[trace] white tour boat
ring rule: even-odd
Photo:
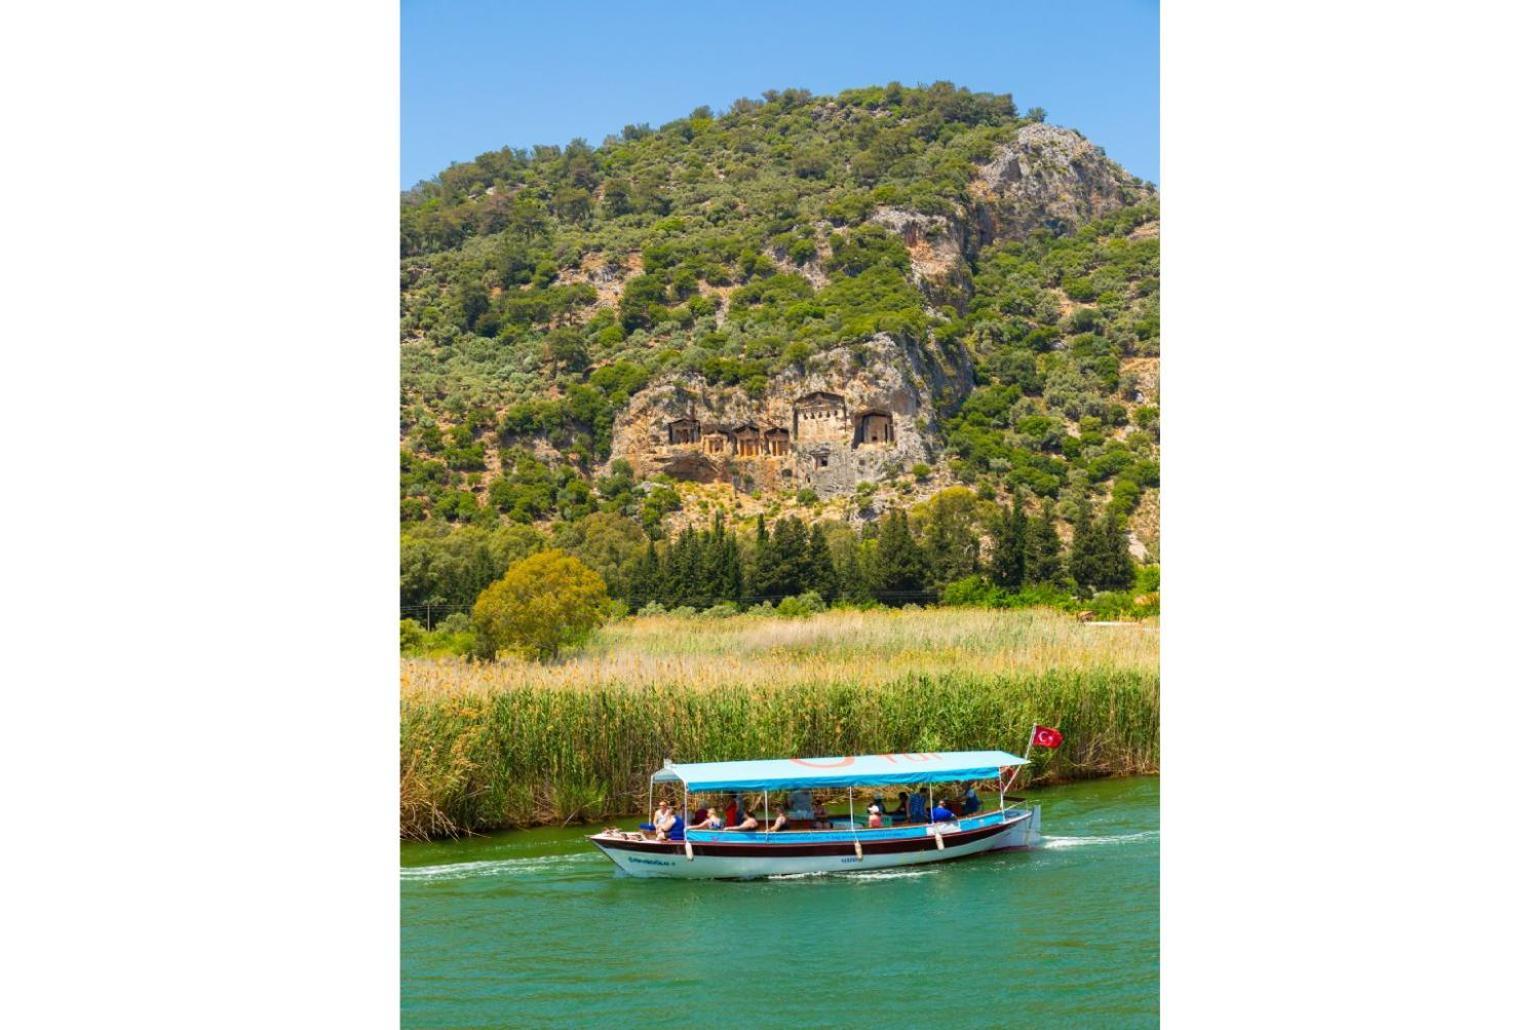
[[[1017,772],[1028,760],[1000,750],[782,759],[689,764],[667,763],[651,777],[652,786],[667,785],[681,793],[678,826],[660,840],[655,832],[625,832],[611,828],[588,839],[628,875],[653,878],[739,878],[891,868],[948,860],[1003,849],[1030,849],[1040,843],[1041,806],[1011,806],[1006,796]],[[753,829],[686,828],[691,794],[735,798],[742,810],[764,809]],[[923,790],[924,808],[919,820],[908,822],[908,812],[876,812],[883,826],[858,825],[856,788],[892,789],[899,787]],[[989,794],[998,789],[999,808],[933,820],[938,785],[966,782],[990,783]],[[811,806],[813,792],[844,794],[852,814],[818,818]],[[781,830],[771,829],[771,794],[789,793]],[[1031,742],[1056,747],[1060,738],[1056,730],[1034,727]]]

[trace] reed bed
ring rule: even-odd
[[[803,620],[639,618],[608,627],[586,649],[560,665],[544,667],[509,661],[483,668],[449,661],[406,660],[402,667],[401,834],[421,838],[634,813],[645,807],[647,775],[665,760],[703,761],[766,757],[1002,748],[1021,753],[1034,722],[1059,726],[1067,739],[1057,752],[1034,751],[1034,781],[1156,772],[1159,765],[1158,634],[1153,626],[1090,627],[1052,612],[942,610],[907,612],[835,612]]]
[[[491,665],[470,665],[455,660],[409,659],[402,662],[403,698],[503,691],[510,688],[681,685],[700,690],[726,686],[784,685],[789,682],[881,684],[910,675],[938,676],[959,672],[992,677],[1028,676],[1050,671],[1116,669],[1158,670],[1158,629],[1154,622],[1119,625],[1087,625],[1055,610],[918,609],[914,610],[837,611],[800,619],[746,616],[718,619],[663,616],[627,619],[603,628],[584,649],[556,665],[543,665],[507,660]]]

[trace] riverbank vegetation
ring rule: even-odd
[[[645,805],[646,777],[666,759],[712,761],[757,757],[1002,748],[1022,753],[1034,722],[1056,725],[1066,734],[1061,750],[1033,752],[1035,781],[1159,771],[1158,628],[1152,623],[1093,626],[1052,610],[879,610],[829,612],[798,619],[742,615],[714,619],[647,616],[611,622],[560,664],[403,659],[401,687],[401,834],[419,838],[633,814]]]
[[[858,528],[838,521],[805,522],[793,513],[770,524],[761,517],[750,532],[736,532],[718,515],[709,528],[687,527],[674,538],[652,539],[628,519],[599,512],[545,534],[529,526],[411,533],[403,537],[401,580],[402,615],[414,623],[403,627],[403,650],[432,653],[454,645],[452,635],[425,642],[423,635],[452,613],[468,612],[484,590],[519,562],[553,547],[570,553],[600,577],[609,596],[623,612],[730,613],[746,610],[802,615],[832,606],[930,604],[1011,607],[1048,606],[1101,618],[1141,618],[1159,614],[1159,566],[1134,562],[1126,538],[1111,513],[1093,521],[1086,508],[1076,514],[1067,546],[1046,509],[1033,512],[1019,499],[1007,506],[982,499],[967,489],[952,487],[907,511],[897,509]]]

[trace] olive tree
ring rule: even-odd
[[[559,550],[545,550],[512,565],[504,577],[487,588],[475,602],[472,618],[484,654],[507,651],[542,662],[556,658],[561,648],[579,645],[601,621],[610,604],[602,577],[574,557]]]

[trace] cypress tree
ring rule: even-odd
[[[1008,590],[1016,590],[1022,585],[1026,552],[1026,541],[1028,530],[1027,519],[1021,508],[1020,499],[1015,497],[1009,510],[1001,509],[1000,528],[990,560],[990,579],[998,587]]]
[[[700,607],[700,557],[697,534],[691,526],[685,529],[672,543],[667,551],[662,574],[663,583],[662,602],[670,607],[685,605]]]
[[[707,601],[707,606],[728,599],[729,581],[730,577],[727,568],[726,535],[722,513],[717,511],[712,526],[703,543],[701,561],[701,593]]]
[[[930,519],[924,542],[931,584],[938,587],[973,575],[978,569],[978,536],[972,523],[970,507],[974,502],[973,496],[965,491],[949,490],[938,494],[931,503]]]
[[[867,572],[869,553],[875,546],[874,540],[864,540],[858,537],[851,546],[841,549],[835,560],[839,598],[866,603],[873,600],[871,578]]]
[[[777,522],[761,557],[756,574],[760,594],[772,600],[805,592],[808,575],[806,528],[797,516],[790,516]]]
[[[883,520],[877,536],[875,577],[877,598],[889,604],[901,604],[919,599],[916,595],[925,590],[929,575],[925,554],[913,538],[906,513],[900,508],[888,513]]]
[[[765,571],[769,557],[769,535],[767,531],[764,517],[762,513],[757,518],[752,550],[745,574],[744,590],[746,594],[757,600],[764,600],[769,592],[765,588]]]
[[[1056,529],[1052,509],[1052,500],[1044,498],[1041,516],[1025,520],[1025,537],[1023,547],[1023,581],[1030,584],[1056,586],[1060,581],[1063,571],[1061,542]]]
[[[1068,572],[1080,591],[1087,594],[1094,590],[1100,575],[1101,555],[1102,548],[1098,534],[1092,524],[1089,505],[1082,505],[1079,510],[1074,521],[1074,533],[1069,555]]]
[[[839,581],[835,568],[833,558],[826,539],[822,524],[815,524],[810,533],[807,550],[808,577],[806,581],[807,588],[817,592],[826,603],[832,603],[838,593]]]
[[[627,600],[634,611],[657,599],[659,588],[659,559],[654,541],[649,539],[646,548],[636,560],[631,569],[627,584]]]
[[[706,583],[704,563],[706,547],[704,537],[691,527],[682,536],[682,562],[683,568],[681,573],[682,593],[681,603],[698,609],[710,606]]]
[[[655,581],[656,585],[653,600],[666,607],[674,607],[677,603],[675,591],[675,577],[672,571],[674,560],[674,545],[666,536],[658,549],[658,568]]]
[[[722,563],[725,577],[721,586],[721,601],[740,603],[744,594],[744,577],[736,538],[730,533],[724,536],[722,544]]]
[[[1123,531],[1120,518],[1115,512],[1108,510],[1097,528],[1099,558],[1097,586],[1101,589],[1112,590],[1127,590],[1133,586],[1135,579],[1135,570],[1126,535]]]

